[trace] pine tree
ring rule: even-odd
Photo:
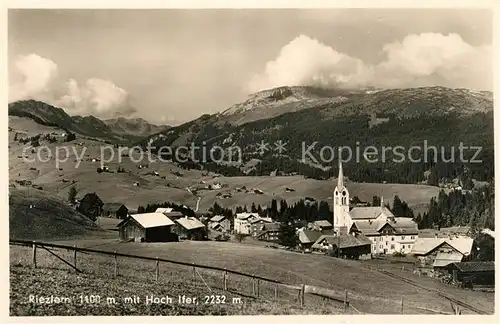
[[[74,204],[76,199],[77,194],[77,190],[75,186],[71,186],[68,193],[68,201],[70,204]]]
[[[257,208],[254,202],[252,202],[251,208],[251,212],[254,213],[258,212],[257,211]]]

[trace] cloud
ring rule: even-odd
[[[248,85],[249,91],[253,92],[279,86],[307,85],[328,87],[347,88],[372,86],[386,88],[429,86],[438,85],[457,88],[462,87],[473,89],[491,90],[493,81],[492,70],[492,46],[481,46],[475,47],[467,43],[457,34],[450,34],[424,33],[417,35],[408,35],[401,41],[397,41],[384,45],[382,49],[385,58],[379,64],[367,64],[359,59],[337,51],[333,48],[307,36],[302,35],[296,38],[282,48],[277,58],[267,63],[263,72],[254,76]]]
[[[15,101],[23,99],[29,99],[43,95],[48,91],[51,84],[57,76],[57,65],[52,61],[35,54],[30,54],[28,55],[21,55],[14,61],[14,69],[9,73],[9,77],[12,81],[9,85],[9,101]]]
[[[129,104],[129,95],[125,90],[117,86],[112,81],[93,78],[87,80],[83,86],[79,86],[76,80],[72,79],[68,80],[66,84],[67,88],[67,94],[61,97],[57,102],[59,106],[67,108],[74,114],[87,115],[92,115],[102,117],[112,117],[129,115],[136,111]]]
[[[116,85],[112,81],[95,78],[88,79],[80,86],[75,79],[70,79],[65,82],[57,79],[57,64],[36,54],[19,55],[14,62],[9,77],[9,102],[30,99],[40,100],[65,109],[70,115],[92,115],[103,118],[130,115],[136,111],[129,103],[129,93]],[[64,89],[62,97],[60,93],[61,88]]]

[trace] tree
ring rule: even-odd
[[[439,183],[438,178],[437,169],[438,168],[434,167],[432,168],[431,168],[429,176],[427,180],[427,184],[431,186],[438,186]]]
[[[251,206],[251,212],[253,213],[257,213],[257,208],[254,202],[253,202]]]
[[[66,138],[66,142],[68,142],[72,141],[76,139],[76,135],[74,133],[68,132],[67,133]]]
[[[98,196],[95,192],[93,193],[89,193],[85,195],[78,206],[77,211],[86,216],[93,221],[97,220],[97,218],[101,215],[103,204],[102,200]]]
[[[318,219],[321,220],[327,220],[332,223],[333,223],[333,215],[330,211],[330,209],[327,201],[321,201],[318,208]]]
[[[75,186],[71,186],[68,193],[68,202],[71,204],[75,203],[76,198],[77,194],[77,190]]]
[[[495,245],[494,238],[487,234],[479,233],[475,238],[472,250],[473,260],[478,261],[494,261],[495,255],[494,248],[495,250]]]
[[[282,221],[280,223],[278,238],[279,244],[292,248],[296,247],[299,242],[295,227],[295,223],[291,217],[289,210],[286,210],[281,216]]]
[[[278,212],[277,203],[276,199],[272,199],[271,204],[270,212],[270,216],[272,220],[277,220],[278,218]]]
[[[403,205],[401,200],[396,194],[394,197],[392,210],[393,214],[397,217],[400,217],[405,216],[404,213]]]
[[[373,196],[372,202],[372,206],[380,206],[381,202],[381,200],[378,196],[374,195],[376,196]]]

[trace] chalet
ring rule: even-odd
[[[440,238],[420,238],[416,241],[411,253],[417,258],[419,267],[426,268],[441,269],[452,263],[460,262],[470,256],[473,244],[473,238],[454,238],[450,239]]]
[[[469,288],[473,288],[477,285],[492,286],[494,287],[495,281],[495,265],[493,261],[489,261],[485,262],[459,262],[451,263],[446,266],[446,270],[453,275],[453,280],[456,282],[460,282],[464,286]]]
[[[256,236],[257,239],[260,240],[271,242],[277,242],[280,230],[280,224],[278,223],[263,223],[262,227]]]
[[[154,211],[158,213],[163,213],[163,214],[172,212],[173,210],[173,208],[160,208],[162,207],[158,208]]]
[[[212,229],[219,231],[225,232],[229,232],[231,224],[229,219],[222,215],[217,215],[210,218],[209,223],[209,227]]]
[[[104,203],[101,216],[104,217],[110,217],[120,219],[125,219],[128,215],[128,208],[124,205],[120,203]]]
[[[320,233],[322,232],[303,229],[302,229],[298,231],[298,238],[300,243],[300,247],[305,251],[309,251],[314,243],[324,234]]]
[[[366,220],[355,220],[348,233],[357,233],[362,234],[372,241],[372,254],[392,254],[396,252],[406,254],[410,253],[416,240],[418,237],[418,228],[416,223],[410,218],[398,217],[390,217],[375,221],[370,219]]]
[[[352,234],[323,235],[312,245],[312,249],[318,251],[327,253],[329,251],[333,255],[345,258],[354,259],[358,259],[363,256],[371,256],[371,242],[365,235],[354,233]]]
[[[119,229],[119,235],[121,240],[133,240],[137,242],[155,242],[176,241],[178,240],[177,235],[173,234],[171,231],[174,224],[168,217],[161,213],[142,213],[140,214],[134,214],[130,215],[124,220],[117,225]]]
[[[263,230],[265,224],[273,223],[271,218],[263,218],[259,216],[257,216],[249,219],[251,235],[256,238]]]
[[[488,235],[494,239],[495,237],[495,232],[489,229],[484,229],[480,232],[483,234],[484,234]]]
[[[155,212],[164,214],[166,216],[173,221],[175,221],[180,218],[183,218],[185,215],[181,212],[172,210],[174,209],[172,208],[157,208],[155,211]]]
[[[234,219],[234,225],[233,227],[234,233],[251,235],[251,225],[250,221],[254,219],[255,218],[259,218],[259,215],[256,213],[237,213],[235,218]]]
[[[177,234],[180,239],[195,240],[202,240],[206,238],[206,229],[204,224],[197,219],[193,217],[189,217],[185,216],[176,220],[173,228],[173,232]]]
[[[325,220],[319,220],[312,222],[309,226],[310,229],[317,231],[329,230],[333,229],[333,226],[329,221]]]

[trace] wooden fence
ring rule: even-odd
[[[32,247],[32,267],[37,269],[37,249],[43,249],[78,273],[84,272],[78,268],[78,260],[77,253],[93,253],[112,257],[114,261],[114,277],[118,277],[119,273],[119,265],[118,258],[124,258],[153,261],[155,262],[154,272],[156,281],[160,275],[160,263],[168,263],[192,268],[193,280],[195,280],[198,269],[203,269],[223,272],[223,290],[228,291],[228,275],[231,274],[250,278],[252,282],[252,293],[254,297],[261,298],[260,290],[262,281],[274,285],[274,298],[278,300],[278,287],[296,291],[298,303],[302,308],[305,304],[305,295],[307,294],[319,296],[342,304],[346,312],[350,307],[360,313],[357,309],[352,306],[348,298],[348,290],[341,293],[329,289],[302,284],[303,285],[293,285],[284,283],[276,280],[225,268],[178,261],[155,257],[141,256],[101,250],[49,243],[24,240],[18,240],[10,239],[9,245],[16,245]],[[69,251],[73,251],[71,262],[66,260],[54,252],[53,249],[61,249]]]
[[[77,273],[82,273],[82,270],[78,268],[78,262],[77,253],[89,254],[93,253],[112,257],[114,261],[114,277],[118,277],[119,273],[119,265],[118,258],[124,258],[153,261],[155,262],[154,273],[155,280],[159,280],[160,274],[160,263],[168,263],[192,268],[193,282],[196,280],[197,274],[204,280],[196,269],[203,269],[222,272],[223,277],[222,290],[228,291],[229,274],[237,275],[250,278],[252,282],[252,296],[256,298],[260,298],[264,297],[260,294],[261,282],[271,283],[274,288],[274,298],[278,300],[278,287],[296,291],[298,303],[301,307],[305,307],[305,294],[322,297],[342,305],[345,313],[351,308],[357,313],[361,313],[352,303],[347,289],[341,292],[320,287],[303,284],[299,285],[293,285],[281,282],[276,280],[225,268],[178,261],[161,258],[127,254],[80,247],[24,240],[18,240],[10,239],[9,245],[19,245],[32,247],[32,264],[33,268],[37,268],[37,248],[43,249],[68,266]],[[433,313],[446,314],[452,315],[461,313],[459,306],[470,308],[462,302],[453,300],[448,296],[445,296],[458,305],[451,304],[453,312],[444,312],[415,306],[411,307]],[[69,251],[73,251],[71,262],[66,260],[54,252],[53,249],[61,249]],[[405,304],[402,296],[400,303],[400,308],[399,313],[404,314]],[[481,315],[480,310],[474,310]]]

